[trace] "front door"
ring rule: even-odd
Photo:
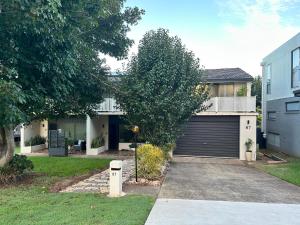
[[[109,116],[109,150],[118,150],[119,138],[119,117],[117,116]]]

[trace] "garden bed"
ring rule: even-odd
[[[102,147],[88,149],[86,150],[86,154],[89,155],[97,155],[105,151],[106,151],[106,150],[105,146],[100,146]]]

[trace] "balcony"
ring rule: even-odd
[[[114,113],[121,113],[121,110],[119,109],[115,99],[113,98],[104,98],[104,101],[100,104],[98,105],[98,109],[96,111],[99,113],[111,112]]]
[[[206,111],[207,112],[256,112],[256,97],[254,96],[246,96],[244,97],[214,97],[209,99],[209,100],[204,104],[208,106],[211,105]]]
[[[208,106],[211,105],[206,111],[207,112],[255,112],[256,110],[256,97],[254,96],[250,97],[246,96],[247,97],[214,97],[209,99],[209,100],[204,104]],[[107,113],[118,114],[122,114],[122,111],[119,109],[115,99],[113,98],[105,98],[103,102],[99,104],[97,112],[103,114]]]

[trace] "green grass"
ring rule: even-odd
[[[69,158],[30,157],[35,166],[35,171],[43,173],[48,175],[46,175],[35,178],[33,184],[21,185],[15,187],[5,188],[0,188],[0,224],[21,225],[26,225],[30,224],[35,225],[61,225],[65,224],[80,225],[143,225],[154,203],[154,198],[146,196],[127,196],[119,198],[109,198],[100,194],[74,193],[52,193],[48,192],[49,187],[56,181],[65,179],[70,176],[82,174],[96,168],[103,168],[108,165],[109,160],[103,159]]]
[[[300,159],[298,158],[289,157],[285,159],[289,162],[283,164],[279,164],[265,165],[260,166],[259,168],[270,174],[288,182],[292,183],[296,185],[300,186]]]
[[[57,176],[61,177],[74,176],[84,174],[94,169],[102,169],[107,168],[110,161],[110,159],[88,158],[82,158],[62,157],[27,157],[33,161],[34,167],[34,171],[40,173],[44,173],[50,176]]]
[[[15,154],[20,154],[20,147],[15,147]]]
[[[0,204],[1,202],[0,212],[1,224],[20,225],[40,225],[44,224],[55,225],[69,224],[76,225],[101,225],[143,225],[151,209],[154,202],[153,198],[142,196],[130,196],[119,198],[109,198],[99,194],[47,193],[43,193],[42,188],[31,188],[27,190],[18,189],[8,190],[0,190]]]

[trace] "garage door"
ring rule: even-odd
[[[183,131],[183,135],[177,140],[176,147],[174,153],[178,155],[197,156],[229,157],[239,157],[239,116],[193,116],[190,120],[185,126]]]

